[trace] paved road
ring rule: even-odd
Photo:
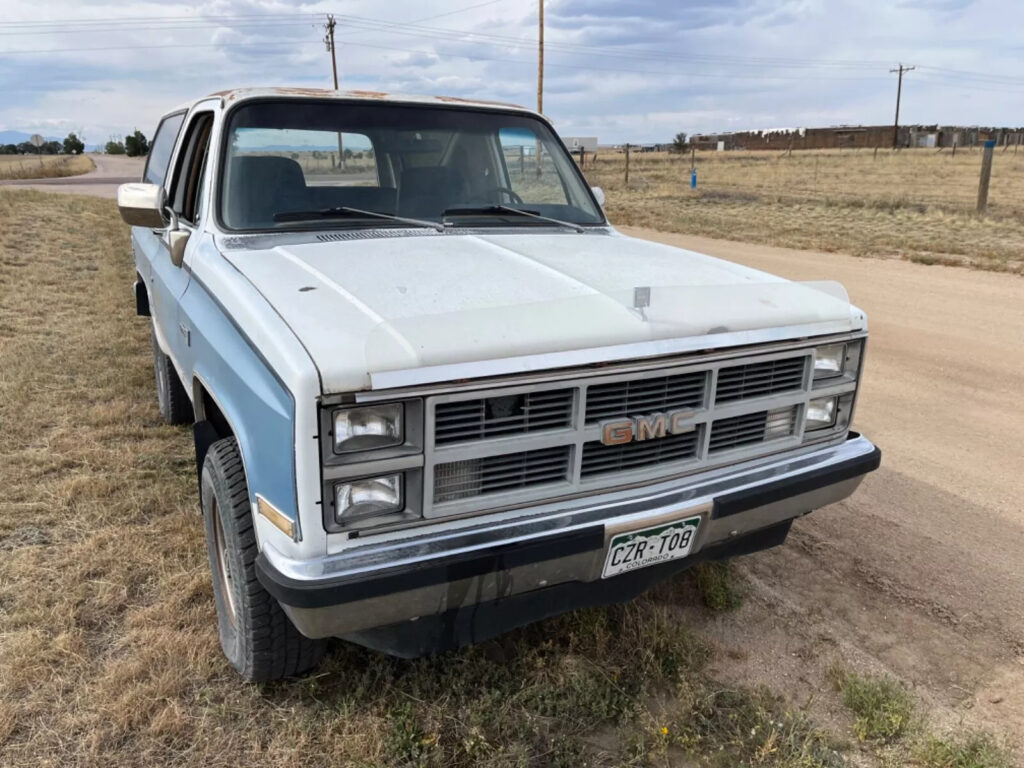
[[[758,676],[758,669],[785,668],[778,658],[792,657],[794,638],[803,635],[799,664],[806,664],[806,653],[825,653],[832,642],[852,657],[913,682],[956,717],[966,714],[1024,737],[1024,400],[1024,278],[997,273],[769,247],[625,228],[629,234],[703,252],[797,280],[838,279],[869,317],[870,331],[865,377],[853,424],[883,448],[883,464],[850,500],[799,521],[787,547],[748,559],[746,567],[770,613],[749,613],[720,625],[724,643],[747,639],[742,648],[762,647],[743,674]],[[780,612],[792,619],[779,630]],[[786,684],[767,673],[765,683]]]
[[[86,195],[115,199],[117,186],[123,183],[140,180],[145,162],[145,158],[133,158],[90,153],[89,157],[93,160],[95,167],[93,171],[77,176],[47,179],[6,181],[0,181],[0,186],[33,189],[50,192]]]

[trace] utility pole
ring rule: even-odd
[[[325,26],[326,33],[324,39],[328,52],[331,54],[334,90],[338,91],[338,79],[336,57],[335,35],[336,21],[333,14],[328,14]],[[345,167],[342,135],[340,130],[337,135],[338,147],[338,168],[341,169]]]
[[[335,48],[335,42],[334,35],[336,26],[336,22],[333,14],[327,14],[327,22],[324,24],[326,32],[324,40],[327,50],[331,55],[333,76],[334,90],[338,90],[338,79]]]
[[[906,67],[899,63],[898,68],[890,69],[890,73],[898,72],[898,85],[893,134],[893,149],[897,149],[898,143],[899,112],[901,96],[902,78],[904,73],[917,69],[913,66]]]
[[[544,0],[539,0],[539,25],[538,48],[538,77],[537,100],[537,109],[538,113],[543,113],[543,88],[544,66]]]
[[[537,112],[543,115],[543,85],[544,63],[544,0],[539,0],[538,55],[537,103]],[[538,139],[535,143],[536,174],[539,179],[542,174],[542,157],[541,159],[542,148],[541,141]]]

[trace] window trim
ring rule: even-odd
[[[185,124],[185,117],[188,111],[187,109],[183,109],[164,115],[160,120],[153,136],[153,141],[150,145],[150,152],[147,153],[146,161],[141,178],[144,183],[153,183],[146,180],[147,175],[150,163],[152,159],[152,147],[159,136],[161,129],[167,121],[175,117],[181,116],[182,120],[173,138],[170,151],[167,162],[167,167],[164,172],[164,176],[160,185],[162,188],[167,189],[167,180],[172,162],[175,158],[175,152],[182,129]]]
[[[175,209],[175,198],[186,163],[191,163],[195,155],[195,148],[190,145],[194,137],[198,143],[201,132],[205,130],[208,134],[206,145],[207,166],[210,152],[213,148],[213,134],[215,125],[216,113],[213,108],[201,108],[192,112],[187,123],[183,122],[184,132],[178,133],[182,140],[180,148],[175,159],[173,177],[174,183],[168,190],[168,204],[179,217],[180,222],[188,224],[194,228],[198,222],[198,211],[193,211],[193,218],[189,219],[184,214],[184,204],[181,212]],[[202,177],[195,180],[197,184],[203,183]],[[183,195],[188,195],[187,182]],[[204,120],[208,125],[203,125]]]

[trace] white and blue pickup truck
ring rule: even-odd
[[[794,518],[847,497],[880,461],[880,450],[850,428],[865,355],[867,320],[836,284],[799,284],[711,257],[621,235],[604,218],[601,190],[591,189],[545,117],[520,107],[455,99],[280,88],[215,93],[167,113],[158,126],[142,180],[119,188],[118,207],[132,230],[138,315],[150,317],[160,415],[169,423],[193,425],[202,506],[222,648],[243,679],[266,680],[302,673],[319,663],[328,638],[338,637],[406,657],[458,647],[567,610],[627,600],[701,560],[729,558],[782,544]]]

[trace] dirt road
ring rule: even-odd
[[[8,181],[0,181],[0,185],[26,189],[36,189],[41,191],[92,196],[115,199],[118,185],[122,183],[138,181],[141,177],[146,158],[134,158],[123,156],[89,153],[95,166],[94,170],[83,175],[48,179]]]
[[[720,622],[714,630],[722,644],[763,649],[727,674],[760,678],[798,693],[814,693],[823,678],[808,671],[808,664],[826,667],[837,654],[910,681],[941,713],[1024,735],[1024,419],[1024,402],[1019,395],[1024,378],[1024,279],[980,271],[767,247],[626,228],[628,234],[704,252],[797,280],[836,279],[845,285],[853,302],[869,313],[870,331],[866,373],[853,424],[883,448],[883,467],[868,478],[854,498],[798,522],[787,547],[745,560],[745,571],[756,586],[754,604]]]

